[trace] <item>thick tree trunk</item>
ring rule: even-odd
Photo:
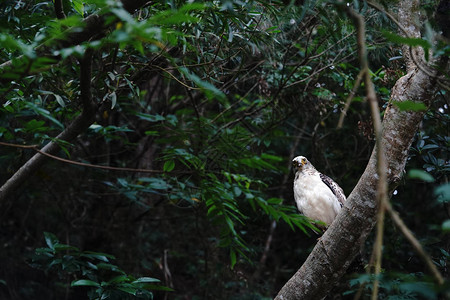
[[[321,238],[303,265],[281,290],[275,299],[320,299],[325,296],[347,270],[363,243],[375,224],[377,208],[376,197],[376,192],[378,180],[376,156],[376,150],[374,150],[365,171],[349,197],[343,210]],[[388,172],[388,182],[390,186],[394,186],[399,182],[405,167],[408,151],[420,122],[423,118],[424,112],[410,112],[400,111],[394,106],[390,105],[386,111],[384,121],[383,143],[385,147],[385,156],[387,160]],[[423,99],[428,99],[434,86],[430,86],[430,79],[419,71],[418,74],[409,74],[399,80],[392,93],[392,99],[396,101],[404,98],[404,94],[413,93],[412,86],[417,86],[416,93]]]
[[[321,238],[307,259],[301,267],[279,292],[275,299],[321,299],[327,295],[331,289],[345,273],[350,264],[358,253],[361,246],[372,229],[376,220],[377,206],[376,199],[378,179],[376,149],[374,149],[365,171],[349,197],[343,210]],[[422,102],[428,105],[436,89],[436,78],[429,75],[429,71],[425,72],[411,64],[411,57],[407,56],[408,73],[397,81],[391,92],[391,102],[385,111],[383,124],[382,144],[384,148],[387,168],[387,179],[391,192],[401,179],[406,163],[409,149],[425,112],[400,111],[392,102],[410,100]],[[400,17],[411,17],[415,2],[403,1],[400,11]],[[409,18],[404,24],[409,22],[413,21]],[[414,31],[420,29],[416,27]]]

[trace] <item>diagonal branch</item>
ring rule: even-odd
[[[389,202],[386,202],[385,205],[387,211],[397,227],[398,227],[408,241],[413,247],[416,252],[425,263],[427,267],[437,283],[440,285],[444,284],[444,279],[442,275],[434,263],[429,255],[425,251],[420,243],[408,227],[404,223],[396,211],[394,210]]]
[[[83,132],[93,123],[97,105],[93,102],[90,88],[91,80],[92,49],[88,49],[80,63],[81,102],[83,106],[82,112],[71,124],[52,141],[39,151],[52,155],[59,151],[58,140],[70,141],[75,139],[79,134]],[[47,157],[38,152],[30,159],[5,183],[0,188],[0,203],[4,202],[16,189],[44,163]],[[64,46],[71,46],[80,44],[106,32],[107,28],[104,17],[94,13],[83,20],[85,26],[81,32],[74,31],[70,33],[64,42]],[[137,9],[150,3],[145,0],[121,0],[124,9],[132,13]],[[9,61],[5,62],[0,65],[0,72],[3,72],[14,67],[13,61],[19,61],[24,58],[22,56]],[[49,50],[42,46],[38,50],[43,52],[40,56],[46,55]]]
[[[379,207],[378,209],[377,218],[376,239],[374,247],[375,261],[375,281],[373,286],[372,297],[373,300],[377,299],[378,293],[378,276],[381,272],[382,250],[385,212],[385,205],[388,201],[387,189],[386,164],[383,145],[381,142],[382,134],[382,128],[379,108],[376,94],[370,73],[367,55],[364,18],[359,14],[347,5],[346,10],[347,14],[353,19],[357,32],[358,55],[360,60],[361,72],[363,72],[364,81],[366,89],[366,96],[370,106],[376,139],[377,173],[379,178],[376,195],[376,202]]]
[[[350,107],[352,101],[357,91],[361,84],[364,74],[362,69],[357,76],[354,86],[352,90],[346,100],[344,108],[341,113],[339,119],[338,123],[337,128],[338,129],[342,128],[344,121],[345,118]]]
[[[60,149],[57,140],[72,141],[80,134],[86,130],[94,121],[96,106],[92,99],[91,86],[91,78],[92,58],[93,50],[88,49],[80,62],[80,79],[81,101],[83,109],[80,115],[63,131],[56,137],[54,141],[49,142],[41,151],[50,154],[56,154]],[[47,157],[38,152],[31,158],[8,180],[0,188],[0,203],[4,202],[19,187],[45,162],[46,158]]]
[[[301,267],[283,287],[279,292],[275,299],[323,299],[331,289],[345,273],[360,249],[360,245],[364,242],[374,226],[377,217],[378,207],[377,199],[380,199],[380,192],[378,170],[382,169],[377,163],[381,161],[377,156],[383,152],[376,150],[380,147],[384,148],[387,184],[392,191],[401,180],[408,156],[408,151],[413,141],[416,132],[425,112],[401,111],[396,105],[388,104],[384,116],[381,135],[377,138],[378,142],[374,149],[363,174],[347,200],[341,212],[322,237]],[[391,101],[402,101],[411,100],[424,103],[429,105],[437,87],[437,76],[430,76],[419,68],[411,68],[406,75],[399,79],[391,91]],[[372,97],[369,93],[367,97]]]

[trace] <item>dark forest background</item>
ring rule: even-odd
[[[334,1],[149,1],[136,10],[125,2],[105,0],[6,1],[0,2],[0,102],[0,183],[5,183],[36,151],[52,141],[60,146],[56,156],[67,161],[49,158],[9,196],[0,201],[0,299],[271,299],[302,264],[318,239],[312,223],[297,212],[293,198],[291,158],[304,154],[317,169],[333,178],[349,195],[364,170],[374,144],[370,110],[364,99],[364,86],[354,86],[359,72],[354,26]],[[435,96],[411,148],[404,178],[391,197],[392,204],[431,256],[444,276],[448,277],[449,239],[449,141],[448,90],[441,89]],[[438,299],[439,292],[426,273],[424,265],[390,220],[386,219],[380,299]],[[366,19],[370,66],[381,111],[388,104],[391,87],[405,72],[397,29],[385,13],[360,0],[348,3]],[[372,277],[364,272],[372,251],[373,237],[368,237],[361,258],[335,288],[328,299],[352,299],[361,285],[365,296],[370,294]],[[436,55],[448,55],[449,45],[434,37],[441,30],[435,16],[436,1],[422,1],[423,43]],[[87,78],[95,110],[92,120],[72,141],[54,138],[69,127],[86,107],[83,83]],[[92,74],[83,73],[83,59],[92,56]],[[382,9],[395,11],[395,3],[385,2]],[[344,106],[353,90],[355,94],[348,109]],[[342,111],[346,111],[342,127],[337,127]],[[89,26],[94,16],[101,26]],[[425,109],[412,104],[402,109]]]

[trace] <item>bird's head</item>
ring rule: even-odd
[[[305,169],[312,168],[314,168],[307,158],[303,156],[296,156],[292,161],[293,168],[294,172],[301,171]]]

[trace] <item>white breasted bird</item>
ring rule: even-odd
[[[302,156],[297,156],[292,161],[295,174],[294,184],[293,186],[295,202],[300,212],[310,219],[322,221],[327,224],[327,228],[332,223],[346,201],[346,197],[341,187],[329,177],[316,170],[314,166],[310,163],[306,157]]]

